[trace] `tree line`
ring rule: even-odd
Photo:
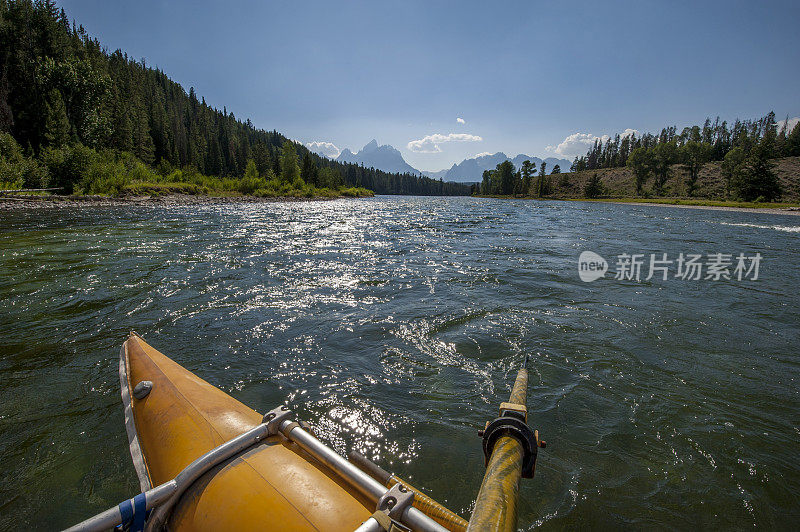
[[[542,161],[539,168],[529,160],[525,160],[517,170],[511,161],[507,160],[496,166],[495,170],[485,170],[482,175],[482,181],[478,184],[473,186],[472,193],[486,195],[520,195],[541,197],[547,194],[550,188],[547,172],[547,163]],[[555,164],[550,175],[561,174],[560,165]]]
[[[634,134],[614,137],[603,142],[598,138],[585,156],[575,158],[570,170],[578,171],[627,166],[633,171],[637,194],[642,194],[646,183],[652,183],[652,192],[658,195],[663,194],[665,185],[671,174],[673,165],[678,164],[685,170],[684,189],[687,196],[695,196],[700,171],[707,162],[720,161],[727,197],[749,201],[759,200],[771,201],[780,197],[781,191],[777,177],[774,172],[774,158],[800,155],[800,123],[788,130],[788,116],[779,129],[774,111],[759,119],[742,121],[738,119],[731,126],[725,121],[707,119],[702,127],[696,125],[684,128],[679,134],[675,127],[664,128],[658,135],[647,133],[639,137]]]
[[[53,0],[0,0],[0,131],[11,136],[19,151],[7,137],[1,143],[4,168],[16,170],[19,175],[4,176],[5,181],[22,179],[25,186],[33,187],[54,183],[70,191],[86,180],[87,169],[78,167],[87,161],[118,159],[130,172],[135,160],[160,176],[193,175],[239,180],[256,176],[266,182],[276,179],[298,184],[296,177],[309,186],[343,185],[370,189],[381,194],[456,195],[469,194],[469,186],[407,174],[397,174],[323,158],[276,132],[256,128],[249,119],[241,121],[224,107],[221,111],[209,105],[190,88],[188,92],[159,69],[148,66],[145,60],[136,61],[119,50],[109,53],[79,25],[69,21],[63,9],[59,9]],[[293,151],[300,171],[283,166],[291,159],[286,150]]]

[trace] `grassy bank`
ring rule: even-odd
[[[777,209],[800,208],[800,203],[782,202],[754,202],[732,201],[691,198],[597,198],[590,199],[582,198],[564,198],[573,201],[587,201],[604,202],[623,203],[656,204],[686,206],[694,206],[736,208],[751,209]]]
[[[370,197],[375,196],[373,192],[362,187],[341,187],[337,188],[317,187],[305,184],[299,187],[283,186],[279,183],[273,183],[265,182],[263,186],[250,191],[242,192],[237,186],[227,186],[223,179],[219,183],[215,183],[199,185],[195,183],[183,181],[136,181],[123,185],[120,189],[100,190],[95,191],[95,195],[102,195],[112,197],[128,197],[185,195],[217,197],[231,197],[248,196],[264,198],[327,198],[350,197]]]
[[[100,196],[115,197],[181,195],[204,196],[251,196],[265,198],[308,198],[361,197],[372,196],[373,192],[361,187],[346,187],[339,172],[326,168],[306,168],[307,179],[303,179],[293,144],[285,145],[278,174],[270,168],[261,174],[252,159],[248,161],[242,176],[212,176],[201,173],[191,164],[178,169],[163,161],[152,168],[130,153],[107,149],[96,150],[80,144],[65,145],[57,148],[49,147],[34,155],[26,154],[10,134],[0,132],[0,190],[47,188],[57,188],[61,194],[76,196]]]
[[[474,197],[506,199],[574,201],[617,203],[648,204],[686,206],[755,209],[800,209],[800,203],[794,202],[751,202],[718,200],[695,198],[648,198],[614,197],[588,198],[582,197],[545,197],[541,198],[526,196],[494,195],[479,195]]]

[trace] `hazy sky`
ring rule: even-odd
[[[719,115],[724,119],[757,118],[774,109],[779,118],[800,116],[800,2],[745,1],[517,2],[379,2],[253,2],[61,0],[66,11],[112,51],[117,48],[160,68],[187,89],[191,86],[212,106],[233,111],[239,119],[250,118],[257,127],[277,130],[303,143],[322,142],[355,151],[372,139],[398,147],[412,167],[435,171],[481,152],[573,157],[595,137],[627,130],[655,131],[668,124],[683,127]]]

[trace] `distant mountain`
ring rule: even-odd
[[[442,179],[446,176],[450,169],[442,169],[444,170],[434,171],[422,171],[421,173],[426,176],[435,179]]]
[[[436,172],[422,172],[427,176],[435,178],[441,178],[445,181],[466,182],[479,182],[482,178],[483,171],[495,169],[497,165],[507,160],[511,161],[518,170],[525,160],[530,160],[538,169],[543,161],[541,158],[520,154],[513,158],[509,158],[504,152],[498,152],[493,154],[488,154],[473,158],[466,159],[460,163],[454,165],[449,169]],[[550,173],[556,164],[560,166],[562,172],[568,171],[572,163],[568,160],[549,157],[543,160],[546,164],[546,173]]]
[[[481,182],[483,171],[495,169],[497,165],[509,159],[518,170],[525,160],[529,160],[539,168],[543,160],[541,158],[520,154],[513,158],[509,158],[505,153],[499,152],[468,159],[454,165],[450,168],[438,171],[421,171],[414,168],[405,161],[400,151],[390,145],[379,145],[374,139],[356,153],[345,148],[335,160],[339,162],[360,164],[368,168],[371,167],[388,172],[399,173],[411,173],[445,181],[466,182]],[[565,159],[550,158],[543,159],[547,164],[547,171],[549,174],[557,163],[563,171],[568,171],[572,163]]]
[[[406,162],[399,151],[390,145],[379,145],[374,139],[355,154],[346,147],[336,159],[338,162],[362,164],[366,167],[371,167],[388,172],[397,173],[408,173],[420,175],[420,171],[415,169]]]

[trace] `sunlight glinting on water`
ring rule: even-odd
[[[521,485],[520,526],[561,528],[587,522],[612,522],[621,514],[633,528],[656,522],[688,526],[692,515],[714,524],[775,524],[800,487],[793,459],[798,455],[798,370],[792,351],[800,336],[796,285],[800,281],[795,226],[765,214],[756,223],[739,213],[579,203],[494,201],[469,198],[383,198],[360,200],[164,208],[146,207],[14,214],[0,222],[1,309],[4,314],[0,397],[1,449],[11,465],[0,478],[6,490],[25,490],[25,501],[4,497],[4,512],[41,529],[65,526],[56,513],[42,510],[64,486],[89,486],[63,496],[86,513],[128,497],[137,487],[128,452],[119,399],[117,358],[121,341],[131,328],[180,364],[259,411],[286,403],[339,453],[356,449],[466,514],[484,474],[481,444],[475,433],[506,399],[522,356],[531,355],[529,407],[532,423],[550,444],[540,455],[536,478]],[[609,259],[620,253],[763,253],[762,279],[754,283],[602,280],[583,284],[575,271],[577,255],[588,248]],[[91,502],[79,495],[87,490],[97,494]]]

